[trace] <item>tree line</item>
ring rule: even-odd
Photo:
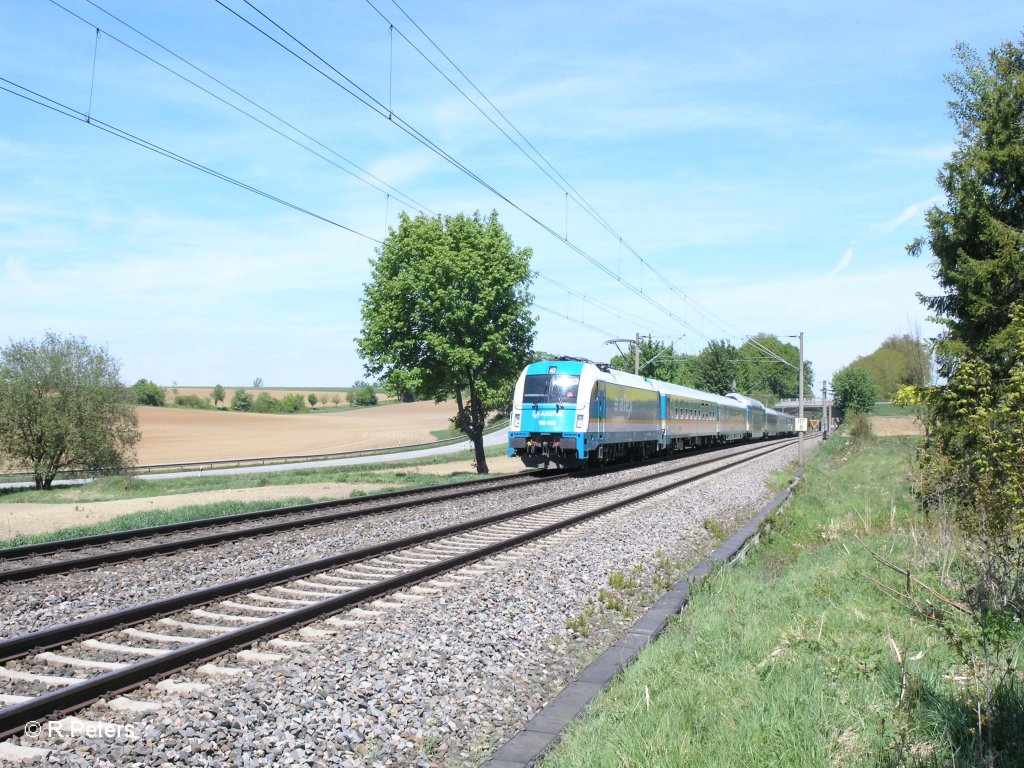
[[[268,392],[250,393],[246,388],[238,388],[232,394],[230,405],[226,405],[226,389],[218,383],[206,399],[194,394],[178,395],[176,386],[172,388],[174,392],[174,406],[201,409],[224,408],[229,407],[233,411],[286,414],[307,412],[318,405],[338,407],[342,401],[342,393],[336,392],[318,394],[314,392],[304,396],[296,393],[289,393],[277,398]],[[130,387],[138,405],[162,407],[167,406],[167,390],[143,377]],[[343,395],[347,405],[360,406],[378,405],[377,390],[372,384],[359,380]],[[259,389],[263,379],[256,378],[254,388]]]
[[[674,344],[650,338],[641,338],[639,345],[640,375],[722,395],[732,392],[739,392],[759,400],[770,407],[780,400],[796,398],[799,390],[799,348],[770,334],[758,334],[737,347],[727,340],[711,340],[698,354],[687,354],[676,351]],[[636,345],[630,351],[621,353],[611,358],[610,365],[616,369],[633,373],[636,368]],[[805,396],[813,396],[813,364],[804,360]],[[766,353],[766,348],[786,362],[782,362]]]
[[[850,414],[870,411],[878,400],[890,400],[904,387],[911,386],[922,387],[932,383],[932,356],[928,343],[917,334],[890,335],[871,355],[859,357],[834,375],[832,381],[833,398],[835,406],[841,414]]]

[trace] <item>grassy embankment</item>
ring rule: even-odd
[[[476,478],[475,473],[433,474],[428,470],[431,465],[473,460],[471,450],[400,462],[319,468],[255,474],[219,475],[161,480],[144,480],[128,477],[107,477],[85,485],[55,488],[49,491],[0,489],[0,503],[84,503],[137,498],[148,498],[197,492],[318,483],[354,483],[379,485],[373,491],[380,492],[445,484]],[[314,500],[297,493],[296,497],[278,500],[273,503],[231,501],[163,509],[155,509],[119,516],[94,525],[60,529],[45,534],[21,535],[0,541],[0,548],[233,514],[308,503]],[[507,449],[500,445],[486,448],[486,456],[504,456]],[[352,495],[363,495],[359,490]]]
[[[965,683],[970,671],[961,666],[940,630],[882,594],[871,578],[900,590],[906,579],[873,559],[872,551],[895,563],[909,564],[918,578],[938,585],[938,563],[951,553],[934,521],[925,520],[914,506],[908,478],[915,438],[876,438],[858,446],[841,433],[820,449],[795,493],[762,541],[741,565],[719,568],[693,589],[690,606],[611,688],[602,693],[543,765],[547,768],[607,766],[936,766],[977,764],[972,728],[976,718]]]

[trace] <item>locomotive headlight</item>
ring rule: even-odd
[[[584,419],[584,413],[578,413],[576,419],[576,427],[578,431],[582,427]]]
[[[517,413],[513,417],[513,428],[517,430],[519,429],[520,425],[521,418],[521,414]]]

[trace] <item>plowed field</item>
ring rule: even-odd
[[[142,438],[137,447],[137,464],[144,465],[300,455],[310,455],[431,442],[435,440],[430,431],[450,428],[449,418],[455,414],[455,403],[414,402],[393,404],[329,413],[278,415],[152,407],[139,407],[138,412]]]

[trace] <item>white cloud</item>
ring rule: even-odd
[[[885,234],[890,234],[903,225],[911,221],[921,219],[925,211],[936,205],[939,205],[946,201],[944,195],[936,195],[926,200],[913,203],[907,206],[899,216],[889,221],[879,225],[878,229]]]
[[[833,276],[837,275],[846,269],[852,261],[854,255],[852,247],[849,247],[845,252],[835,267],[830,274]]]

